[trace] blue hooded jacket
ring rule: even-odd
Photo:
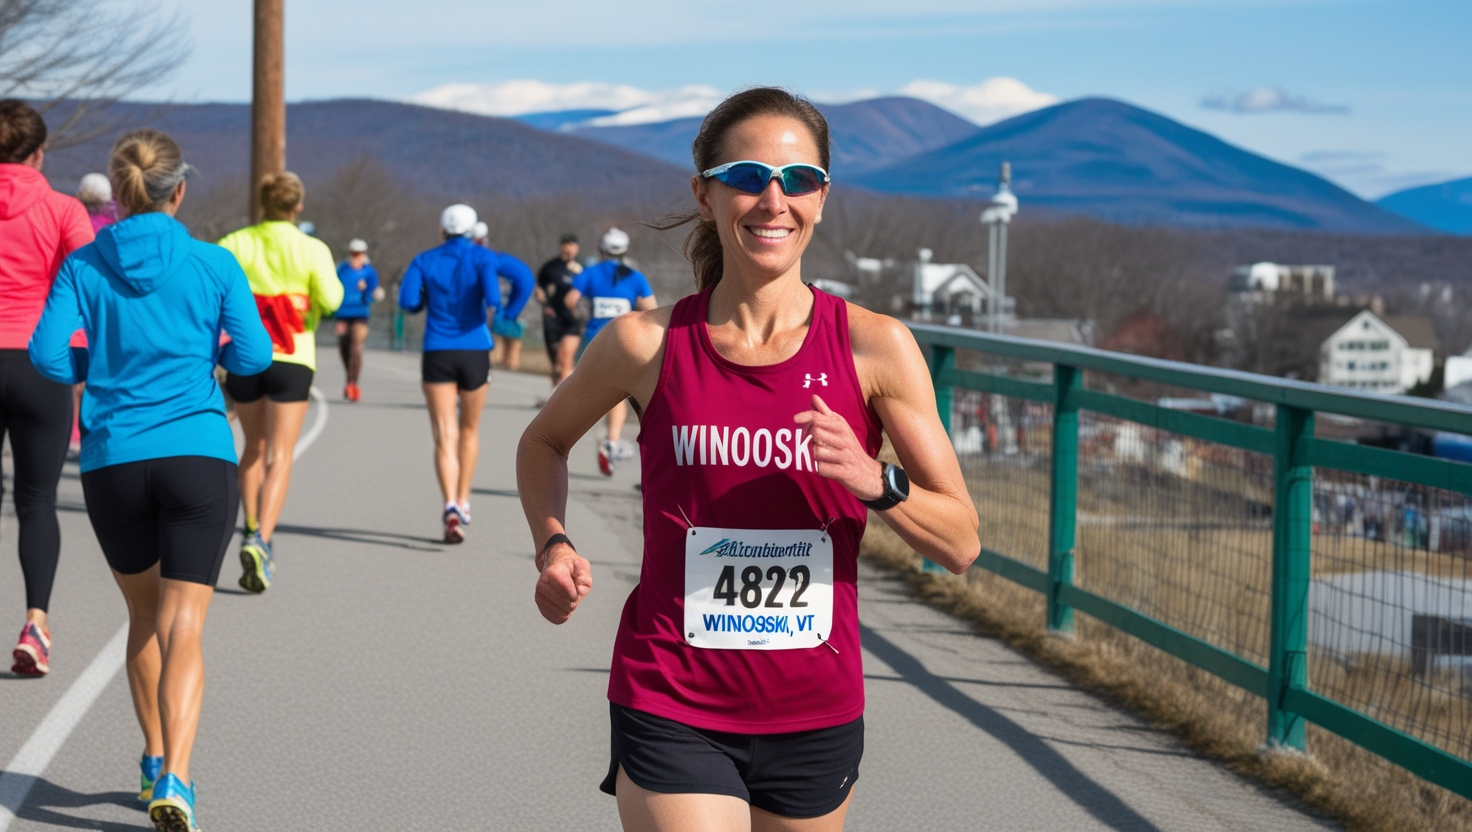
[[[87,382],[80,412],[82,472],[140,460],[197,455],[237,462],[233,438],[213,368],[217,362],[233,373],[250,376],[268,369],[273,351],[246,278],[234,256],[219,246],[194,240],[182,224],[161,212],[135,215],[100,231],[94,243],[77,250],[63,263],[29,344],[30,359],[42,375],[61,383]],[[71,333],[80,327],[87,332],[90,356],[86,378],[77,377],[68,344]],[[222,329],[232,340],[220,347]]]
[[[463,237],[451,237],[442,245],[419,254],[411,263],[401,283],[398,300],[400,307],[410,313],[428,309],[422,350],[491,350],[492,342],[487,324],[487,309],[500,307],[501,294],[498,276],[507,278],[513,285],[503,315],[513,320],[520,314],[534,288],[535,279],[528,266],[516,258],[478,245]]]

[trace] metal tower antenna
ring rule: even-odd
[[[997,190],[988,207],[981,215],[980,220],[989,229],[989,244],[987,281],[992,290],[992,296],[988,303],[988,331],[1003,334],[1006,306],[1007,231],[1011,219],[1018,211],[1018,200],[1010,189],[1011,174],[1010,163],[1003,161],[1001,165]]]

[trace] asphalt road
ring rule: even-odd
[[[327,396],[307,417],[325,428],[300,458],[276,544],[278,574],[271,590],[259,598],[238,591],[234,551],[228,556],[206,630],[207,691],[193,768],[204,830],[617,830],[616,803],[596,789],[608,763],[606,684],[615,620],[638,574],[640,506],[635,463],[608,479],[595,472],[593,440],[585,439],[573,457],[569,531],[595,566],[595,587],[586,605],[562,628],[544,623],[533,605],[531,547],[515,493],[513,448],[547,382],[528,375],[497,374],[482,423],[483,439],[468,540],[459,548],[440,544],[439,501],[415,355],[374,352],[367,357],[361,404],[341,403],[335,355],[325,349],[318,386]],[[866,568],[860,589],[868,698],[866,752],[848,825],[850,830],[1298,830],[1338,828],[1184,749],[1179,743],[948,617],[908,600],[899,581]],[[126,613],[86,520],[76,468],[70,464],[61,484],[63,555],[52,604],[53,673],[40,681],[0,676],[0,830],[150,829],[134,799],[141,742],[122,673],[118,634]],[[0,519],[0,609],[18,632],[24,604],[9,500]]]

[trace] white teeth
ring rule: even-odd
[[[790,229],[773,229],[751,228],[752,233],[759,237],[775,239],[784,238],[791,233]]]

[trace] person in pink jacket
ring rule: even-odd
[[[13,460],[13,496],[19,529],[18,546],[27,599],[27,618],[13,655],[12,673],[39,676],[48,672],[51,644],[46,612],[60,552],[60,534],[56,511],[56,494],[73,422],[72,387],[43,378],[32,365],[26,351],[58,269],[72,251],[92,242],[94,236],[87,212],[78,200],[54,191],[41,173],[47,129],[40,115],[22,100],[0,100],[0,437],[9,434]],[[71,339],[78,378],[86,378],[86,343],[79,333]]]

